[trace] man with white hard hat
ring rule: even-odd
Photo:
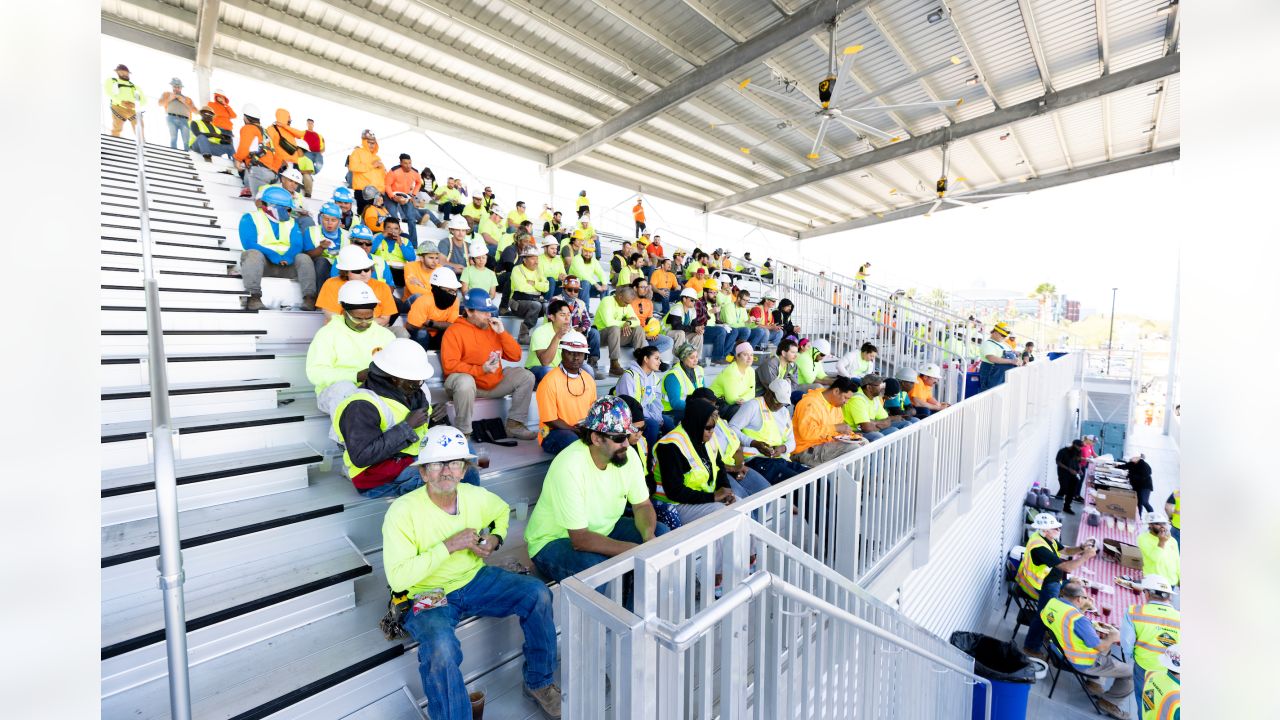
[[[1143,556],[1143,574],[1156,574],[1165,578],[1173,587],[1180,586],[1180,549],[1177,541],[1173,539],[1168,516],[1162,511],[1143,513],[1142,521],[1147,527],[1147,531],[1138,536],[1137,544]]]
[[[365,381],[372,358],[377,352],[390,345],[395,338],[391,331],[375,322],[374,315],[379,299],[369,285],[362,281],[354,280],[344,284],[338,291],[338,301],[342,310],[341,316],[333,318],[316,333],[308,348],[306,363],[306,373],[317,394],[317,408],[327,414],[332,414],[342,400],[357,391],[357,386]]]
[[[560,363],[545,374],[538,386],[536,394],[536,403],[539,414],[539,442],[544,452],[554,455],[577,440],[576,426],[585,418],[597,395],[596,384],[591,374],[585,371],[584,364],[588,351],[587,337],[571,329],[561,337],[558,344]]]
[[[673,306],[664,319],[664,332],[672,341],[675,348],[688,342],[700,351],[704,343],[704,332],[710,319],[704,318],[702,322],[698,322],[699,315],[697,307],[698,294],[693,288],[685,288],[680,291],[677,304]]]
[[[365,248],[372,246],[372,235],[366,226],[359,224],[353,226],[349,244],[340,250],[334,268],[336,275],[328,279],[321,288],[316,304],[330,319],[343,313],[337,295],[347,282],[358,281],[368,284],[380,302],[374,313],[375,322],[385,327],[389,326],[398,309],[390,286],[378,278],[377,271],[380,259],[370,256]]]
[[[502,546],[508,531],[510,508],[496,493],[460,482],[475,458],[458,429],[441,425],[427,430],[421,450],[408,469],[418,475],[422,487],[392,502],[383,521],[383,566],[394,598],[410,606],[403,618],[403,630],[418,642],[419,671],[430,717],[436,720],[471,720],[472,706],[460,665],[463,655],[455,629],[460,620],[471,616],[518,617],[524,637],[523,654],[524,694],[532,698],[549,718],[561,717],[561,695],[554,681],[557,659],[552,595],[543,581],[483,562]]]
[[[909,423],[918,422],[921,418],[912,404],[910,398],[910,392],[915,384],[919,382],[919,374],[913,367],[903,366],[896,371],[894,378],[885,380],[884,407],[890,416],[900,418]]]
[[[1160,657],[1161,671],[1147,673],[1145,685],[1141,687],[1139,706],[1142,720],[1180,720],[1181,649],[1180,643],[1170,646]]]
[[[1078,673],[1094,678],[1112,678],[1111,687],[1104,690],[1100,683],[1093,681],[1087,683],[1087,691],[1096,698],[1099,709],[1117,720],[1131,720],[1131,715],[1120,706],[1126,705],[1133,688],[1133,672],[1128,663],[1120,661],[1109,651],[1120,640],[1118,628],[1101,625],[1095,626],[1085,614],[1095,608],[1085,587],[1080,582],[1072,581],[1062,585],[1057,597],[1049,599],[1040,612],[1040,619],[1053,635],[1065,658]]]
[[[447,267],[437,267],[431,275],[429,292],[418,295],[407,315],[406,326],[411,338],[419,342],[426,350],[439,351],[443,334],[459,317],[460,303],[458,293],[462,285],[452,270]]]
[[[922,418],[949,407],[948,403],[940,402],[933,397],[933,388],[942,377],[942,372],[938,364],[930,363],[918,369],[919,379],[908,393],[912,405],[915,409],[918,417]]]
[[[538,257],[538,266],[540,271],[546,279],[548,284],[544,297],[548,300],[557,294],[567,274],[564,262],[558,251],[559,244],[554,237],[548,235],[543,237],[542,244],[543,254]]]
[[[1042,610],[1050,600],[1058,595],[1059,588],[1066,580],[1067,574],[1076,570],[1098,553],[1093,544],[1063,548],[1059,543],[1062,524],[1057,517],[1049,513],[1039,513],[1034,519],[1032,525],[1034,532],[1026,544],[1015,578],[1017,584],[1026,597],[1037,602],[1037,610]],[[1046,656],[1042,648],[1045,629],[1043,624],[1032,622],[1029,626],[1023,649],[1024,653],[1043,660]]]
[[[820,386],[825,387],[832,385],[834,377],[827,375],[823,366],[823,359],[832,353],[830,343],[824,338],[819,338],[812,341],[797,357],[797,378],[800,384],[797,389],[806,391]]]
[[[1145,603],[1132,605],[1127,608],[1121,628],[1121,645],[1127,657],[1131,657],[1134,662],[1134,685],[1139,709],[1143,706],[1142,694],[1147,674],[1161,672],[1161,658],[1169,648],[1178,644],[1180,640],[1180,611],[1173,606],[1173,587],[1167,579],[1156,574],[1145,574],[1140,584],[1145,598]]]
[[[280,185],[295,199],[292,213],[301,228],[306,229],[314,225],[314,221],[305,203],[305,196],[303,192],[304,179],[302,173],[296,168],[290,167],[280,173]]]
[[[739,436],[747,465],[761,474],[771,484],[778,484],[808,469],[806,465],[790,460],[796,445],[790,410],[792,389],[789,380],[776,378],[767,386],[763,395],[748,402],[737,410],[729,421],[729,426]]]
[[[467,245],[471,230],[469,223],[462,216],[454,216],[446,226],[450,236],[442,239],[437,243],[440,254],[444,256],[443,263],[456,273],[460,273],[465,269],[467,260]]]
[[[545,298],[550,286],[547,278],[542,272],[539,265],[541,258],[545,256],[532,244],[521,249],[519,253],[520,263],[512,268],[510,278],[511,297],[508,306],[510,314],[522,318],[522,324],[519,334],[518,343],[528,344],[529,333],[544,314],[546,305]]]

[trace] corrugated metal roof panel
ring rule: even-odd
[[[1052,118],[1048,115],[1043,115],[1022,121],[1014,125],[1020,143],[1027,153],[1029,161],[1037,176],[1066,169],[1067,165],[1060,146]]]
[[[1097,163],[1106,160],[1102,118],[1101,98],[1069,107],[1057,112],[1070,159],[1069,164],[1073,167]]]
[[[1054,89],[1058,90],[1094,79],[1101,74],[1095,0],[1029,0],[1045,60]]]
[[[1167,16],[1156,11],[1168,4],[1168,0],[1109,0],[1108,13],[1112,71],[1122,70],[1161,57],[1164,53],[1164,40]]]
[[[971,2],[949,4],[953,11],[952,20],[967,40],[976,62],[986,80],[993,88],[998,103],[1003,107],[1034,98],[1043,94],[1044,87],[1037,68],[1031,45],[1016,2],[1009,0],[976,0]]]

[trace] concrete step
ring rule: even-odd
[[[171,271],[192,272],[206,274],[228,274],[235,268],[238,257],[230,254],[224,259],[193,259],[158,250],[152,254],[154,266],[157,271]],[[140,270],[143,266],[141,253],[136,247],[129,250],[102,250],[100,255],[101,268],[123,268]]]
[[[270,341],[308,343],[325,322],[321,311],[261,310],[163,307],[161,321],[165,330],[229,330],[264,329]],[[100,313],[101,326],[105,329],[118,330],[146,330],[146,314],[142,306],[104,305]]]
[[[196,353],[168,352],[166,366],[169,382],[229,381],[258,378],[279,378],[287,381],[293,386],[310,386],[305,374],[305,346],[275,344],[270,351],[262,350],[247,353],[233,352]],[[149,381],[146,355],[140,353],[103,356],[101,383],[105,386],[146,385]]]
[[[308,468],[321,462],[323,455],[307,445],[297,444],[254,451],[244,451],[175,462],[178,491],[178,506],[181,511],[202,508],[304,488],[308,483]],[[101,520],[103,527],[155,516],[154,478],[152,465],[139,465],[103,471],[101,477]]]
[[[163,330],[165,353],[251,353],[256,351],[257,340],[268,332],[264,329],[226,330]],[[146,330],[102,330],[101,351],[103,356],[134,355],[144,354],[149,350]]]
[[[162,306],[186,307],[210,309],[240,309],[248,295],[247,291],[240,289],[212,290],[169,289],[162,286],[159,290],[159,298]],[[125,285],[116,285],[102,284],[100,298],[103,303],[108,305],[145,306],[145,294],[141,284]]]
[[[214,416],[206,415],[174,419],[174,427],[179,432],[175,449],[176,459],[192,459],[221,455],[243,450],[263,449],[304,443],[316,449],[325,449],[332,443],[329,439],[330,418],[316,409],[313,401],[309,398],[269,409],[230,413]],[[138,421],[104,424],[101,433],[101,465],[105,470],[146,464],[152,460],[149,434],[151,427],[150,419]]]
[[[167,205],[149,206],[150,218],[162,218],[177,221],[200,222],[210,225],[217,224],[218,216],[209,209],[184,209]],[[135,225],[139,214],[136,198],[131,201],[127,201],[121,198],[108,197],[100,204],[101,208],[100,216],[108,216],[116,218],[120,221],[133,220]]]
[[[169,387],[169,403],[173,418],[218,415],[245,411],[273,409],[277,404],[277,391],[289,388],[289,382],[278,379],[267,378],[251,380],[227,380],[214,382],[172,383]],[[146,385],[103,387],[101,394],[101,415],[103,423],[115,423],[135,421],[149,421],[151,417],[151,388]]]
[[[189,272],[166,270],[158,270],[157,276],[161,290],[188,291],[210,291],[240,293],[244,292],[243,282],[239,275],[213,272]],[[140,269],[108,267],[101,268],[100,275],[101,284],[105,286],[141,288],[143,281]]]
[[[209,236],[205,242],[191,243],[182,238],[160,234],[152,234],[152,250],[154,254],[178,258],[219,260],[232,265],[238,261],[240,252],[216,245],[217,237]],[[108,238],[104,237],[100,242],[100,249],[104,251],[127,253],[140,252],[140,247],[137,240]],[[213,245],[207,241],[212,239]]]

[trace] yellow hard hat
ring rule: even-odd
[[[661,326],[656,317],[651,317],[644,326],[646,336],[652,338],[657,336],[661,330]]]
[[[1008,326],[1005,322],[997,322],[993,327],[993,331],[999,333],[1007,338],[1011,333],[1011,332]]]

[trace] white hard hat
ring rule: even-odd
[[[1038,513],[1033,520],[1032,526],[1037,530],[1050,530],[1062,527],[1062,524],[1055,515],[1048,513]]]
[[[495,202],[490,205],[489,212],[491,214],[495,214],[501,216],[502,212],[499,204]]]
[[[471,460],[476,457],[470,451],[465,435],[457,428],[445,425],[440,425],[429,428],[423,440],[418,457],[412,464],[417,465],[433,462],[445,462],[461,459]]]
[[[903,367],[898,369],[895,375],[896,379],[900,381],[911,382],[917,382],[919,373],[916,370],[910,367]]]
[[[559,344],[561,351],[577,352],[584,353],[589,352],[589,346],[586,338],[582,333],[575,331],[568,331],[562,337]]]
[[[289,179],[299,184],[303,183],[303,177],[300,171],[295,168],[289,168],[281,173],[281,178]]]
[[[1181,654],[1180,643],[1175,643],[1165,649],[1165,652],[1160,656],[1159,660],[1164,667],[1172,672],[1181,673]]]
[[[258,119],[262,119],[263,115],[257,106],[252,103],[248,103],[243,107],[242,112],[243,115]]]
[[[1161,575],[1153,574],[1145,574],[1141,582],[1141,589],[1154,591],[1166,594],[1172,594],[1173,590],[1172,586],[1168,580]]]
[[[587,223],[591,222],[591,218],[589,214],[584,214],[579,220],[580,223]]]
[[[406,338],[396,338],[385,347],[372,356],[373,364],[383,371],[395,377],[412,381],[424,381],[434,376],[434,371],[428,359],[427,351],[416,341]]]
[[[448,230],[460,229],[470,231],[470,225],[464,217],[460,215],[454,215],[450,220],[447,226]]]
[[[851,378],[857,376],[860,358],[858,351],[850,351],[837,360],[836,370],[838,375]]]
[[[449,289],[459,289],[461,285],[456,275],[452,269],[448,267],[439,267],[434,269],[430,276],[430,284],[434,286],[438,286]]]
[[[487,256],[488,252],[486,243],[482,240],[471,243],[468,248],[468,257],[473,258],[483,256]]]
[[[519,257],[524,258],[524,257],[537,256],[541,255],[541,252],[534,246],[527,246],[522,248],[519,254]]]
[[[541,244],[544,248],[549,246],[552,247],[558,247],[559,242],[555,238],[552,234],[544,236]]]
[[[349,280],[341,286],[338,293],[338,300],[341,305],[376,305],[379,301],[373,290],[364,282],[356,280]]]
[[[696,300],[698,299],[698,293],[691,288],[686,287],[680,292],[680,297],[683,298],[687,297]]]
[[[826,339],[820,338],[813,341],[811,347],[824,355],[831,355],[831,347],[829,342]]]
[[[784,405],[790,405],[792,389],[790,382],[783,378],[775,378],[767,387],[768,391],[772,393],[776,401]]]
[[[337,262],[337,266],[340,271],[357,271],[369,268],[374,265],[374,260],[364,249],[358,246],[349,244],[341,248],[338,255]]]
[[[1144,524],[1169,524],[1169,517],[1162,510],[1156,510],[1154,511],[1143,513],[1142,520]]]
[[[919,374],[925,376],[935,379],[941,379],[942,376],[940,367],[936,364],[930,363],[919,369]]]

